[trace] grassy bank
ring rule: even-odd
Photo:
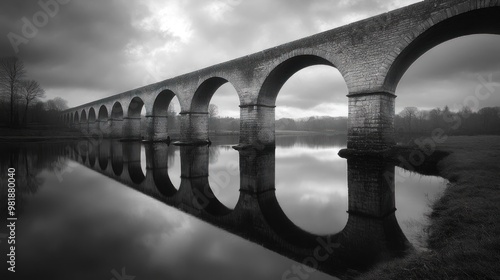
[[[500,279],[500,136],[466,136],[462,137],[451,137],[444,143],[438,145],[438,150],[451,152],[451,154],[440,161],[437,166],[438,174],[449,180],[450,184],[442,197],[433,206],[430,222],[428,246],[430,250],[423,252],[415,252],[403,259],[380,265],[370,272],[358,278],[361,279]]]

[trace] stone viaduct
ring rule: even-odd
[[[315,65],[326,65],[337,68],[347,84],[349,101],[348,148],[358,150],[385,150],[394,145],[394,124],[396,89],[399,81],[409,66],[425,52],[441,43],[461,36],[473,34],[500,34],[500,0],[427,0],[422,2],[341,27],[223,63],[66,110],[61,117],[64,122],[87,133],[100,133],[106,137],[129,139],[143,138],[150,141],[161,141],[168,137],[167,118],[167,108],[173,97],[177,95],[181,108],[181,143],[190,144],[208,141],[208,108],[212,96],[221,85],[229,82],[236,89],[240,102],[240,146],[273,146],[275,142],[275,102],[281,88],[293,74],[304,68]],[[146,112],[146,120],[141,128],[140,113],[144,105]]]
[[[290,220],[282,209],[276,196],[275,181],[275,149],[245,149],[239,151],[239,172],[240,176],[239,199],[233,209],[220,202],[215,194],[218,186],[209,185],[209,145],[179,146],[181,167],[179,187],[173,184],[168,169],[169,156],[175,153],[167,143],[157,143],[123,142],[115,140],[84,140],[68,144],[64,152],[64,156],[79,163],[84,166],[133,189],[222,229],[256,243],[287,257],[339,277],[351,269],[366,269],[380,261],[387,260],[401,255],[411,247],[399,225],[395,213],[395,195],[394,164],[377,158],[348,160],[348,220],[342,231],[328,235],[318,235],[310,233],[298,227]],[[141,149],[145,146],[145,161],[141,162]],[[335,244],[325,249],[323,244]],[[312,256],[319,256],[315,260]]]

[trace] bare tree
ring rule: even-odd
[[[33,80],[22,80],[20,83],[20,92],[22,97],[25,101],[25,107],[24,114],[22,122],[23,125],[26,125],[27,119],[27,115],[30,103],[31,103],[39,98],[41,98],[45,97],[45,91],[43,90],[38,82]]]
[[[0,85],[3,91],[7,92],[10,96],[10,125],[14,125],[15,120],[14,117],[14,109],[15,97],[19,89],[19,85],[21,80],[25,75],[26,73],[23,62],[19,58],[15,57],[5,57],[0,59]]]
[[[401,113],[399,114],[405,119],[407,126],[408,124],[408,132],[412,133],[412,123],[414,119],[416,119],[418,111],[418,108],[414,107],[405,107]]]
[[[212,127],[215,132],[217,128],[216,125],[215,120],[218,116],[219,112],[218,110],[218,106],[214,104],[210,104],[208,109],[209,119],[209,126]]]
[[[55,98],[50,100],[49,99],[46,103],[46,109],[49,111],[62,111],[68,109],[67,101],[62,98],[58,97]]]

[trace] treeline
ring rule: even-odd
[[[60,112],[68,108],[67,103],[64,99],[58,97],[51,100],[42,101],[45,97],[45,91],[37,81],[28,79],[26,70],[23,61],[16,57],[2,57],[0,60],[0,124],[12,127],[24,127],[31,123],[53,124],[58,122]]]
[[[347,118],[343,117],[312,117],[305,119],[297,119],[283,118],[275,121],[275,130],[288,131],[304,131],[327,132],[347,132]],[[215,133],[224,132],[239,133],[240,120],[239,118],[223,117],[210,117],[209,124],[210,132]]]
[[[407,107],[395,117],[395,127],[397,134],[405,134],[409,135],[426,134],[430,133],[436,129],[441,129],[449,135],[486,135],[484,134],[496,135],[500,134],[500,107],[485,107],[474,113],[470,108],[466,107],[457,112],[451,111],[447,105],[443,108],[438,108],[431,110],[420,110],[415,107]]]
[[[284,118],[277,120],[275,126],[276,130],[293,131],[316,131],[333,132],[331,131],[340,132],[347,132],[347,117],[310,117],[305,119],[298,119]]]

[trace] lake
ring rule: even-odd
[[[7,182],[7,169],[16,168],[16,267],[19,280],[34,275],[43,279],[128,279],[182,279],[338,279],[368,269],[379,262],[402,256],[409,250],[425,250],[427,215],[433,202],[440,197],[447,183],[444,179],[411,173],[389,163],[372,159],[343,159],[336,154],[347,145],[345,136],[312,136],[278,136],[275,149],[249,150],[234,150],[238,137],[213,137],[211,146],[184,147],[159,143],[151,144],[93,139],[65,142],[21,143],[3,143],[1,155],[2,182]],[[5,239],[0,244],[3,259],[7,250]],[[7,205],[7,191],[3,188],[2,205]],[[1,237],[9,234],[2,225]],[[7,220],[4,206],[1,221]]]

